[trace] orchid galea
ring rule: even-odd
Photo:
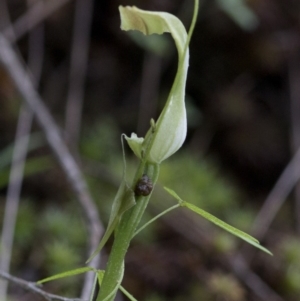
[[[136,156],[149,162],[159,164],[177,151],[182,145],[186,137],[187,129],[187,121],[185,103],[185,89],[187,74],[189,57],[188,40],[188,35],[181,21],[173,15],[163,12],[154,12],[146,11],[133,7],[120,7],[121,19],[121,28],[124,30],[137,30],[146,35],[153,34],[161,34],[168,31],[172,36],[175,42],[178,52],[178,67],[176,76],[172,88],[165,105],[156,123],[152,120],[150,129],[144,138],[137,137],[136,133],[132,133],[130,138],[126,136],[126,140]]]

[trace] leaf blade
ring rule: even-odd
[[[267,249],[260,245],[259,241],[253,237],[246,233],[224,222],[218,218],[202,209],[192,204],[187,202],[183,202],[181,205],[191,210],[201,216],[230,233],[238,237],[259,249],[265,252],[270,255],[272,255],[272,253]]]
[[[91,267],[81,267],[83,268],[79,268],[71,270],[64,272],[48,277],[41,280],[37,281],[37,284],[41,284],[47,282],[59,279],[69,277],[78,275],[86,272],[95,271],[95,269]]]
[[[174,190],[170,189],[171,188],[164,187],[165,190],[178,201],[181,206],[186,208],[196,213],[206,219],[230,233],[238,237],[259,249],[270,255],[273,255],[269,250],[264,247],[260,245],[260,243],[257,239],[246,233],[226,223],[213,215],[202,209],[190,203],[183,201]]]
[[[103,236],[97,248],[92,254],[86,262],[87,263],[91,261],[101,250],[104,246],[112,234],[118,223],[122,214],[130,208],[135,205],[135,200],[134,193],[130,187],[128,187],[124,176],[122,177],[124,177],[113,202],[112,209],[108,225],[104,235]]]

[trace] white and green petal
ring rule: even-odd
[[[185,88],[187,75],[189,56],[189,51],[187,45],[188,35],[181,21],[176,17],[168,13],[162,12],[152,12],[141,10],[135,7],[124,7],[120,6],[121,22],[121,28],[124,30],[136,30],[140,31],[146,35],[153,34],[162,34],[168,31],[172,36],[175,42],[178,52],[178,67],[176,76],[170,93],[164,108],[156,123],[156,128],[153,134],[153,139],[149,146],[151,147],[147,160],[154,163],[160,163],[173,154],[181,147],[186,137],[187,129],[187,123],[185,103]],[[130,146],[136,155],[141,159],[143,144],[148,143],[147,138],[143,141],[134,134],[130,138],[126,138]],[[150,128],[149,132],[154,129]]]

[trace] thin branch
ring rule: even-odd
[[[246,286],[254,291],[257,296],[263,300],[284,301],[284,299],[273,290],[256,274],[250,269],[246,261],[243,256],[238,254],[234,254],[229,260],[229,264],[232,268],[236,275],[241,279],[242,279]]]
[[[74,25],[72,53],[71,54],[70,83],[67,99],[66,122],[66,135],[71,147],[76,151],[78,143],[81,124],[81,117],[84,95],[84,88],[88,58],[90,39],[90,29],[92,20],[93,4],[93,0],[77,0],[76,3]],[[86,274],[86,280],[81,293],[81,298],[88,298],[93,285],[94,274],[91,272]]]
[[[29,134],[31,127],[33,115],[30,109],[23,105],[20,111],[14,146],[12,164],[9,181],[5,206],[1,239],[0,270],[9,273],[12,250],[14,233],[15,230],[16,218],[19,206],[20,195],[23,178],[24,167],[27,153],[29,138]],[[7,281],[0,281],[0,300],[6,300],[7,288]]]
[[[271,191],[266,199],[253,224],[252,232],[254,236],[260,240],[263,239],[271,223],[282,206],[285,201],[287,197],[295,186],[300,177],[300,147],[292,159],[288,164],[282,173]]]
[[[280,38],[278,41],[281,47],[284,52],[288,51],[290,57],[289,66],[289,77],[291,108],[292,132],[293,146],[292,144],[293,153],[293,157],[283,171],[266,199],[253,224],[252,230],[252,234],[259,239],[263,239],[276,215],[282,206],[288,196],[296,185],[300,178],[300,125],[298,116],[300,103],[300,93],[299,84],[300,72],[299,74],[300,67],[299,54],[298,56],[299,48],[298,35],[290,32],[289,34],[285,33],[284,37],[279,36]],[[296,199],[298,193],[298,201],[296,201],[296,205],[295,212],[298,224],[298,231],[300,231],[300,195],[299,188],[296,187]],[[249,261],[250,256],[247,256]]]
[[[0,30],[4,29],[3,28],[7,27],[7,25],[11,23],[10,18],[9,12],[8,10],[7,1],[3,0],[1,1],[0,2]]]
[[[52,0],[46,1],[40,0],[35,3],[30,9],[28,9],[26,13],[20,17],[11,25],[5,28],[3,32],[4,36],[12,43],[18,40],[31,30],[37,25],[49,17],[53,13],[71,0]]]
[[[99,218],[97,209],[90,195],[80,170],[77,164],[62,139],[60,133],[60,131],[52,117],[48,111],[41,98],[34,88],[29,76],[24,67],[20,59],[5,37],[0,33],[0,60],[15,83],[16,87],[36,116],[39,123],[45,134],[47,140],[58,160],[67,177],[72,188],[76,195],[79,202],[82,207],[85,216],[88,229],[88,237],[89,243],[88,250],[89,254],[98,246],[100,238],[103,232],[103,227]],[[98,267],[100,258],[100,256],[98,256],[89,264],[94,267]],[[86,277],[84,281],[90,281]]]
[[[12,276],[6,272],[0,271],[0,278],[15,284],[21,287],[26,290],[34,293],[44,298],[45,300],[50,301],[58,300],[61,301],[83,301],[83,299],[73,298],[67,298],[52,294],[46,292],[39,288],[36,283],[32,282],[29,282],[19,278]]]
[[[18,211],[25,164],[28,148],[29,136],[33,119],[33,113],[27,105],[23,105],[20,110],[19,118],[17,128],[14,147],[10,174],[10,178],[8,187],[4,215],[2,231],[1,242],[2,249],[0,253],[0,271],[9,272],[10,268],[11,255],[13,246],[13,240],[17,214]],[[28,64],[36,84],[39,82],[42,68],[43,56],[43,29],[40,27],[31,32],[29,39],[29,57]],[[6,300],[8,284],[6,281],[0,281],[0,300]],[[10,22],[10,17],[6,6],[6,18],[8,25]],[[31,0],[28,0],[28,5]]]
[[[65,126],[67,140],[75,151],[77,148],[81,124],[81,117],[84,95],[84,88],[88,59],[90,40],[90,30],[92,18],[93,6],[93,0],[77,0],[76,3],[74,23],[73,34],[73,41],[71,57],[70,78],[67,98],[66,117],[66,128]]]
[[[93,0],[76,0],[73,35],[73,41],[71,57],[70,76],[69,88],[67,97],[66,114],[66,122],[65,133],[70,146],[74,153],[77,153],[77,149],[81,124],[81,117],[84,95],[84,88],[88,59],[90,40],[90,29],[92,20],[93,4]],[[81,294],[81,298],[85,299],[89,298],[93,286],[94,278],[94,274],[90,272],[85,274],[85,282]]]
[[[28,67],[31,73],[34,85],[37,88],[39,85],[42,73],[42,70],[44,58],[44,28],[43,24],[40,24],[40,25],[30,32],[28,39]],[[26,0],[29,2],[35,1],[33,0]]]

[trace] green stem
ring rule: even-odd
[[[115,297],[118,287],[120,284],[123,276],[122,269],[123,262],[131,240],[134,234],[144,212],[148,204],[151,194],[147,196],[140,196],[136,198],[136,205],[124,213],[122,217],[119,225],[116,231],[114,242],[112,248],[99,294],[96,300],[99,301],[113,301]],[[147,174],[152,180],[154,186],[157,180],[159,172],[159,165],[155,164],[146,164]],[[139,168],[137,173],[141,173]]]
[[[136,299],[127,291],[121,286],[120,287],[120,291],[126,296],[127,296],[128,299],[132,301],[139,301]]]
[[[177,204],[165,210],[159,214],[157,215],[146,223],[135,232],[134,235],[135,236],[141,231],[145,228],[150,224],[152,223],[159,218],[164,215],[175,209],[180,207],[181,205],[179,204]]]

